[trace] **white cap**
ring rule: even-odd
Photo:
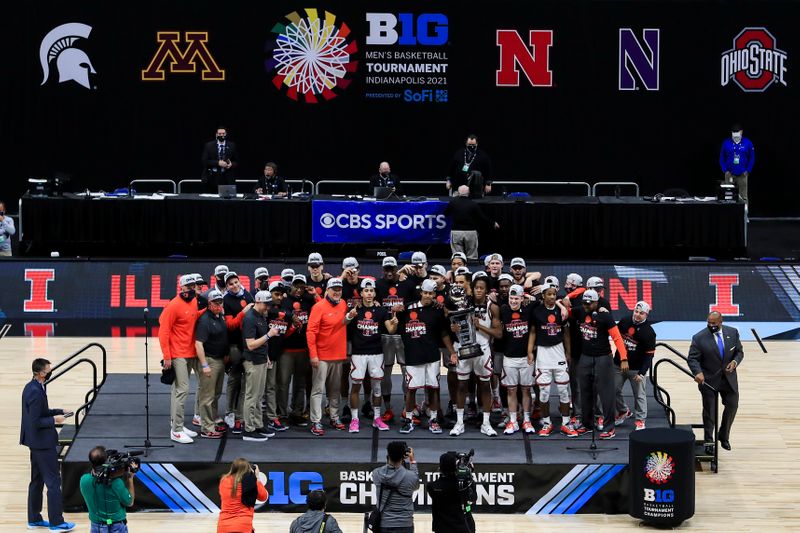
[[[649,313],[651,309],[650,305],[647,302],[643,301],[638,301],[634,307],[635,311],[637,309],[645,313],[645,314],[649,314]]]
[[[269,273],[267,268],[263,267],[260,267],[255,270],[254,274],[254,278],[267,277],[269,277]]]
[[[310,253],[307,260],[307,264],[322,264],[324,263],[322,255],[318,253],[314,252],[315,253]]]
[[[361,282],[360,286],[361,286],[362,290],[364,288],[375,288],[375,281],[372,279],[368,278],[364,278]]]
[[[604,281],[601,277],[593,276],[588,279],[586,283],[586,287],[592,289],[600,288],[604,287]]]
[[[490,261],[495,260],[497,260],[503,263],[503,259],[502,255],[495,253],[491,254],[490,254],[485,257],[484,262],[485,266],[489,265]]]
[[[229,272],[229,270],[228,266],[224,265],[217,265],[215,268],[214,272],[215,276],[225,276],[223,275]]]
[[[279,290],[283,291],[284,289],[284,284],[280,281],[274,281],[269,284],[268,288],[269,292],[271,292],[275,290]]]
[[[548,287],[553,287],[557,289],[560,288],[560,284],[559,280],[556,276],[550,275],[552,276],[547,276],[544,281],[544,285],[543,289],[550,288]]]
[[[180,286],[187,286],[187,285],[195,283],[195,279],[193,274],[185,274],[180,277],[179,282]]]
[[[307,282],[306,276],[302,274],[295,274],[292,279],[292,284],[293,284],[299,281],[303,283],[304,284],[308,283]]]
[[[583,283],[583,277],[576,273],[570,273],[566,278],[566,279],[565,283],[570,284],[570,282],[573,286],[578,287],[582,285]]]
[[[424,279],[421,285],[421,290],[424,291],[435,292],[437,288],[437,285],[435,281],[431,279]]]
[[[411,263],[415,265],[419,265],[427,263],[427,258],[425,253],[420,251],[412,253]]]
[[[599,296],[597,292],[595,290],[591,289],[587,289],[583,294],[581,299],[585,302],[596,302],[599,300]]]
[[[258,291],[255,295],[254,299],[256,303],[268,303],[272,301],[272,297],[270,291]]]
[[[516,257],[512,259],[510,263],[510,267],[520,266],[525,267],[526,267],[526,265],[525,260],[521,257]]]
[[[341,278],[335,277],[333,277],[328,280],[326,288],[332,288],[336,287],[341,288],[343,287]]]
[[[509,291],[509,295],[512,296],[524,296],[524,289],[521,285],[515,284],[510,287]]]
[[[238,279],[239,276],[238,275],[235,271],[229,271],[225,274],[224,278],[225,284],[231,278],[235,277]]]
[[[193,273],[191,274],[190,274],[193,278],[196,284],[197,283],[204,282],[203,276],[201,274],[197,273]]]
[[[430,273],[439,275],[443,277],[446,276],[446,270],[443,266],[439,265],[435,265],[430,269]]]
[[[514,283],[514,277],[507,273],[503,273],[498,276],[498,282],[502,280],[506,280],[511,282]]]
[[[358,260],[354,257],[347,257],[343,260],[342,265],[342,269],[354,268],[358,268],[359,264]]]
[[[472,280],[473,282],[477,279],[481,277],[488,277],[487,273],[483,271],[478,271],[472,274]]]
[[[470,271],[469,271],[468,267],[464,266],[457,268],[454,273],[455,275],[459,275],[463,274],[470,275]]]
[[[225,297],[224,296],[222,292],[216,289],[212,289],[207,295],[207,297],[208,301],[221,300]]]
[[[454,252],[451,257],[451,262],[453,259],[460,258],[466,265],[467,259],[465,253],[461,252]]]
[[[294,270],[290,268],[286,268],[281,271],[281,278],[288,281],[289,280],[295,276],[295,274]]]
[[[395,258],[391,256],[388,256],[383,258],[382,265],[383,267],[392,266],[396,267],[397,266],[397,262]]]

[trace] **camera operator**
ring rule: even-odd
[[[440,477],[427,485],[427,491],[432,501],[432,530],[437,533],[475,533],[475,524],[471,511],[471,503],[476,500],[475,486],[471,479],[473,469],[469,468],[465,471],[469,477],[465,480],[460,480],[457,471],[458,455],[454,452],[446,452],[440,456],[440,463],[439,467]]]
[[[378,499],[377,508],[381,515],[381,533],[414,533],[413,517],[414,511],[413,494],[420,485],[418,470],[413,450],[404,441],[393,441],[387,445],[387,464],[377,468],[372,473],[372,477]]]
[[[135,495],[132,471],[128,465],[120,475],[116,475],[116,470],[108,471],[111,467],[108,463],[108,454],[103,446],[97,446],[89,452],[89,458],[92,468],[91,472],[83,475],[80,480],[80,491],[87,506],[91,525],[91,533],[128,533],[125,508],[133,505]]]

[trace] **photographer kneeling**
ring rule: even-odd
[[[80,480],[80,490],[88,509],[91,526],[91,533],[128,533],[125,508],[133,505],[135,494],[132,474],[138,469],[138,462],[127,459],[127,453],[121,461],[110,461],[106,449],[102,446],[97,446],[90,451],[89,458],[92,468],[91,472],[83,475]]]
[[[420,485],[419,475],[416,461],[414,457],[413,449],[408,447],[404,441],[393,441],[387,445],[387,464],[377,468],[372,473],[372,477],[378,499],[377,508],[381,516],[380,524],[382,533],[414,533],[414,528],[413,516],[414,512],[413,494]]]
[[[458,455],[453,452],[446,452],[440,456],[439,478],[428,484],[427,491],[432,501],[432,530],[437,533],[475,533],[475,524],[471,511],[471,507],[476,498],[475,485],[472,479],[472,469],[468,457],[466,461],[467,465],[463,469],[463,475],[459,476],[457,467],[459,460]]]

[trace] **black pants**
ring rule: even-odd
[[[731,427],[738,409],[739,394],[731,388],[727,380],[723,378],[720,382],[719,391],[724,407],[723,413],[721,418],[718,436],[720,441],[725,441],[729,440]],[[714,423],[713,415],[716,398],[715,393],[705,386],[700,386],[699,388],[702,398],[703,411],[702,415],[704,427],[704,442],[709,443],[714,443],[713,433]]]
[[[42,520],[41,512],[43,504],[43,488],[47,485],[48,493],[48,521],[53,526],[58,525],[64,522],[63,514],[60,471],[56,449],[30,449],[31,477],[28,493],[28,522],[36,522]]]
[[[578,366],[580,397],[583,425],[589,429],[594,428],[594,418],[596,414],[604,416],[604,428],[608,430],[614,428],[615,407],[615,383],[613,361],[610,355],[600,356],[591,356],[584,354],[580,358]],[[602,409],[602,413],[596,413],[594,407],[596,395],[599,396]]]

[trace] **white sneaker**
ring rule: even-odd
[[[189,429],[184,426],[181,431],[188,436],[188,437],[193,438],[197,437],[198,433],[194,431]]]
[[[452,430],[450,431],[450,435],[453,436],[458,436],[464,434],[465,430],[465,427],[463,423],[456,423]]]
[[[185,433],[181,432],[175,433],[177,432],[171,432],[171,440],[180,443],[184,444],[189,443],[194,443],[193,439]]]
[[[192,423],[193,425],[198,427],[202,426],[201,416],[197,414],[195,414],[194,416],[193,414]]]
[[[234,413],[230,412],[232,413],[227,413],[224,418],[224,419],[225,424],[230,428],[234,428],[233,427],[235,423],[235,417]]]
[[[492,437],[497,436],[497,433],[491,425],[491,424],[486,423],[488,424],[482,424],[480,430],[482,434]]]

